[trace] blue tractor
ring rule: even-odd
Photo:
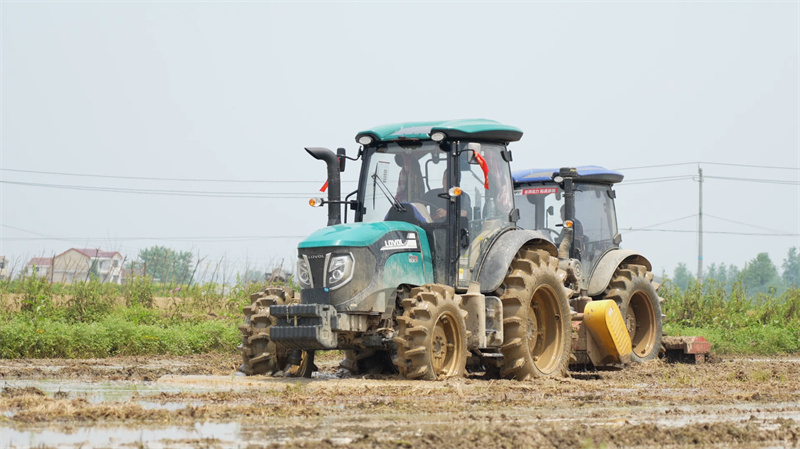
[[[577,336],[573,345],[573,363],[590,364],[601,367],[618,365],[619,361],[606,356],[599,339],[584,320],[587,305],[593,305],[605,300],[612,300],[620,311],[630,342],[630,362],[641,362],[657,358],[662,348],[662,319],[661,302],[648,259],[636,251],[620,249],[621,236],[618,231],[614,200],[616,196],[613,186],[624,179],[621,173],[596,166],[573,167],[514,171],[515,203],[520,211],[519,228],[544,232],[548,239],[559,247],[559,267],[568,274],[564,285],[570,290],[570,304],[577,315],[573,322]],[[629,360],[623,355],[623,361]]]

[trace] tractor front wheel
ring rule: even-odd
[[[288,352],[278,350],[276,346],[270,339],[269,329],[274,323],[274,318],[270,315],[269,306],[274,305],[282,305],[296,301],[293,290],[281,288],[267,288],[251,295],[252,304],[243,308],[245,319],[243,325],[238,326],[242,336],[242,343],[238,347],[242,355],[243,361],[238,370],[247,375],[270,374],[282,369]]]
[[[285,360],[284,373],[285,377],[299,377],[310,378],[313,372],[318,370],[314,362],[315,356],[315,350],[295,350],[289,352]]]
[[[435,284],[431,284],[412,289],[411,296],[402,300],[403,315],[398,317],[397,335],[394,340],[397,346],[397,355],[395,363],[401,375],[408,379],[434,380],[452,377],[462,377],[466,374],[467,346],[468,333],[465,322],[467,314],[461,303],[461,297],[456,295],[452,287]]]

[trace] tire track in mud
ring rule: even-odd
[[[424,447],[448,448],[491,447],[800,447],[800,361],[793,359],[730,359],[704,365],[671,365],[656,360],[620,371],[574,372],[568,379],[522,382],[509,380],[451,379],[440,382],[407,381],[391,375],[341,379],[334,376],[338,360],[334,354],[319,361],[321,376],[310,379],[291,379],[261,376],[233,377],[238,356],[214,354],[188,357],[120,358],[88,360],[0,360],[0,435],[6,428],[22,436],[48,428],[57,434],[86,428],[89,436],[83,447],[103,447],[101,442],[91,440],[91,429],[187,429],[176,437],[148,440],[147,447],[196,447],[196,425],[204,423],[235,426],[235,431],[212,432],[202,440],[206,447]],[[109,400],[86,393],[99,386],[130,390],[124,399]],[[58,385],[81,385],[85,389],[59,389]],[[45,440],[40,447],[52,447]]]

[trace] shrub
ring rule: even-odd
[[[124,296],[126,306],[131,307],[139,305],[149,308],[153,308],[153,289],[152,278],[149,276],[134,276],[127,279],[125,284],[123,287],[123,298]]]

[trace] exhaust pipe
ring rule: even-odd
[[[337,155],[327,148],[315,147],[305,149],[311,156],[318,160],[322,160],[327,164],[328,180],[328,226],[336,225],[341,223],[341,198],[340,175],[340,165]]]

